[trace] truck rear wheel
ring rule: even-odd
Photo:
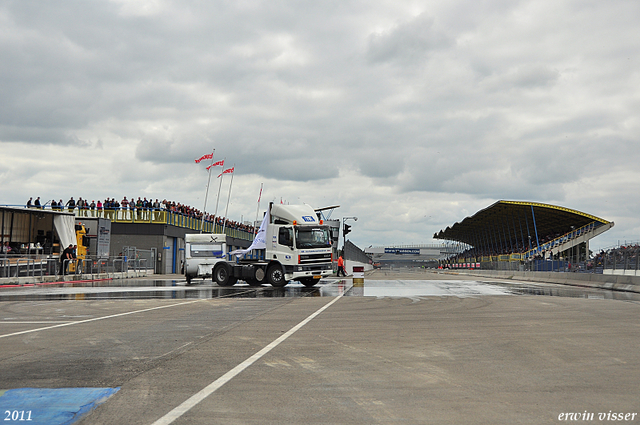
[[[284,287],[287,283],[284,276],[284,273],[281,266],[277,265],[273,265],[268,268],[267,273],[267,279],[270,284],[274,287]]]
[[[213,280],[220,286],[233,286],[237,282],[237,278],[231,276],[231,271],[229,266],[225,265],[221,265],[216,267],[213,274]]]

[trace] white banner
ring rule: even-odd
[[[266,249],[266,232],[270,219],[269,209],[267,210],[260,227],[250,247],[246,249],[235,250],[235,251],[228,253],[231,255],[235,255],[239,257],[245,254],[254,249]]]

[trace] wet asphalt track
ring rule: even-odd
[[[242,286],[224,289],[207,282],[187,287],[180,279],[148,280],[141,286],[80,288],[24,288],[0,290],[0,369],[0,388],[120,388],[114,395],[78,422],[88,424],[172,423],[209,424],[266,424],[299,423],[323,424],[524,423],[556,423],[561,412],[638,412],[639,348],[640,335],[639,304],[634,295],[567,287],[426,274],[379,274],[366,279],[364,287],[352,287],[350,279],[327,281],[313,289],[294,284],[282,289]],[[205,389],[197,403],[192,397]],[[170,412],[183,406],[180,416]]]

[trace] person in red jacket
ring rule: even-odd
[[[344,267],[344,261],[342,257],[343,256],[339,256],[338,261],[338,266],[337,275],[339,278],[340,274],[341,272],[342,274],[342,275],[346,277],[346,275]]]

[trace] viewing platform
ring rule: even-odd
[[[170,225],[196,231],[202,230],[203,233],[224,233],[230,237],[242,240],[252,241],[254,237],[253,232],[213,222],[171,211],[148,209],[135,211],[126,209],[107,209],[101,210],[79,209],[75,208],[73,212],[77,218],[101,218],[108,219],[115,223],[149,224]]]

